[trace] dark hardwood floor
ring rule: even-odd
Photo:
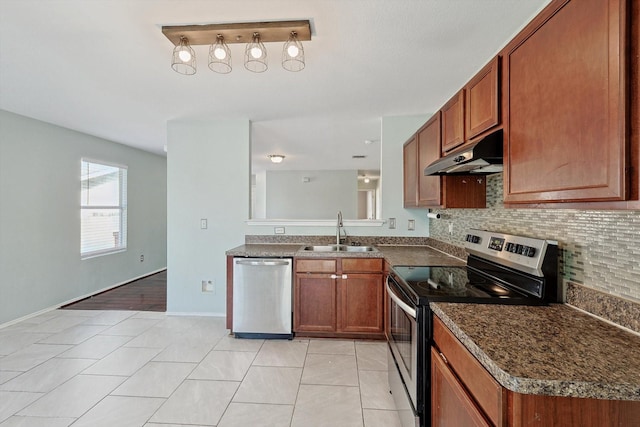
[[[167,273],[166,270],[92,296],[68,305],[61,307],[62,309],[93,310],[122,310],[151,311],[166,312],[166,287]]]

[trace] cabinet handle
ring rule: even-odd
[[[335,274],[331,274],[330,277],[332,279],[336,279],[339,277]]]
[[[443,353],[439,352],[439,354],[445,363],[448,364],[448,360],[447,359]]]
[[[347,274],[342,274],[342,278],[341,276],[342,279],[347,279],[347,277],[348,279]]]

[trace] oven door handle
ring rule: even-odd
[[[416,310],[408,305],[397,296],[390,287],[389,282],[389,276],[387,276],[386,285],[387,292],[392,301],[398,305],[401,309],[414,319],[416,318]]]

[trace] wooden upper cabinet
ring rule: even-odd
[[[462,208],[486,208],[486,180],[484,176],[424,176],[424,168],[441,157],[442,116],[440,111],[426,122],[410,140],[406,142],[403,148],[404,152],[404,207],[409,208],[421,207]]]
[[[403,145],[403,187],[404,191],[403,196],[403,204],[405,208],[413,208],[417,207],[418,182],[417,179],[418,175],[417,148],[417,138],[415,135]]]
[[[417,176],[418,187],[417,192],[418,196],[417,205],[423,207],[437,206],[441,205],[441,177],[437,176],[424,176],[424,168],[434,161],[440,158],[441,150],[441,115],[438,111],[417,133],[417,150],[418,161]]]
[[[505,76],[503,86],[505,117],[505,151],[504,198],[506,204],[525,203],[609,201],[627,200],[629,191],[626,167],[629,95],[628,78],[628,2],[624,0],[554,0],[503,50]]]
[[[464,125],[465,90],[462,89],[442,107],[441,111],[442,115],[442,155],[449,151],[465,142]]]
[[[499,110],[499,57],[495,57],[492,61],[483,68],[465,87],[465,134],[467,141],[500,123]]]

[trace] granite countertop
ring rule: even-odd
[[[398,265],[466,265],[465,261],[435,249],[428,246],[374,245],[377,251],[357,252],[314,252],[301,250],[306,245],[302,243],[292,244],[283,244],[270,243],[266,244],[245,244],[226,251],[226,255],[231,256],[254,257],[302,257],[309,258],[346,257],[379,258],[383,258],[393,266]]]
[[[414,246],[392,245],[377,245],[377,247],[383,254],[385,259],[393,266],[405,265],[414,266],[462,266],[466,265],[466,261],[452,256],[428,246]]]
[[[640,400],[640,336],[595,318],[567,305],[559,304],[548,306],[529,306],[439,303],[431,303],[432,310],[465,346],[496,379],[504,387],[517,393],[619,400]]]
[[[226,256],[253,257],[294,257],[298,251],[302,248],[303,244],[277,244],[270,243],[266,244],[245,244],[226,251]]]

